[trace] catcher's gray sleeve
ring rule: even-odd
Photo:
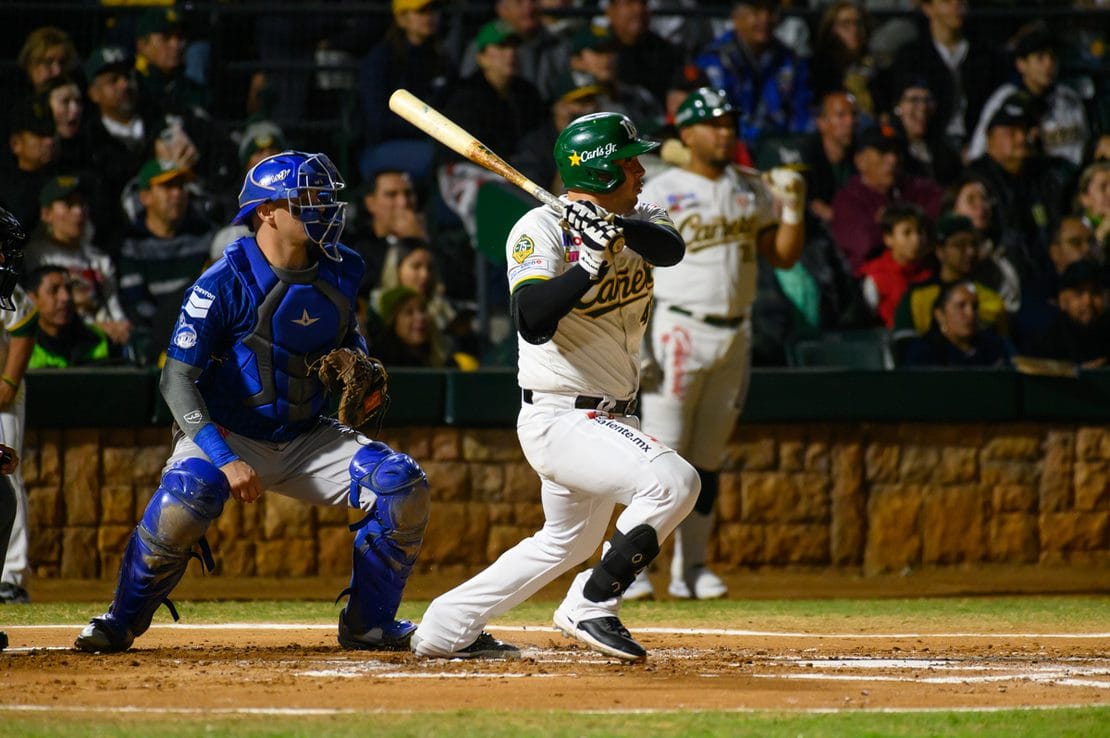
[[[189,437],[194,440],[197,433],[206,424],[211,422],[206,403],[195,383],[203,369],[171,358],[167,358],[161,374],[160,383],[160,390],[178,427]]]

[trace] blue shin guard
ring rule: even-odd
[[[201,541],[210,523],[219,516],[229,495],[229,487],[223,472],[206,460],[191,457],[175,464],[164,473],[160,486],[149,502],[142,519],[130,539],[120,566],[119,580],[113,601],[107,614],[94,620],[78,639],[77,646],[85,650],[118,651],[127,649],[133,640],[149,628],[153,615],[185,573],[194,546]]]
[[[366,493],[373,494],[374,501],[369,513],[362,521],[351,526],[356,532],[351,583],[346,593],[351,598],[340,617],[340,643],[346,647],[368,649],[407,646],[407,639],[414,627],[410,622],[394,620],[404,588],[420,549],[428,518],[430,494],[425,473],[411,457],[394,451],[383,443],[374,442],[358,450],[350,464],[351,482],[349,500],[352,507],[363,507]]]

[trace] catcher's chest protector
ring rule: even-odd
[[[322,259],[313,271],[277,274],[255,248],[236,249],[228,254],[228,261],[244,285],[257,314],[257,319],[251,332],[240,339],[232,349],[234,360],[243,375],[246,405],[279,421],[297,422],[318,416],[326,402],[319,382],[308,374],[307,366],[321,355],[338,346],[350,328],[351,303],[341,286],[342,274],[330,263]]]

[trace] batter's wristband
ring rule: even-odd
[[[0,381],[2,381],[9,385],[14,389],[18,389],[20,383],[8,375],[0,375]]]

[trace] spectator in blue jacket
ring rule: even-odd
[[[777,4],[772,0],[736,0],[731,15],[733,29],[720,36],[695,58],[695,64],[704,71],[712,87],[726,90],[732,103],[740,112],[740,134],[745,141],[757,141],[761,136],[808,132],[813,129],[812,102],[808,65],[774,37]]]

